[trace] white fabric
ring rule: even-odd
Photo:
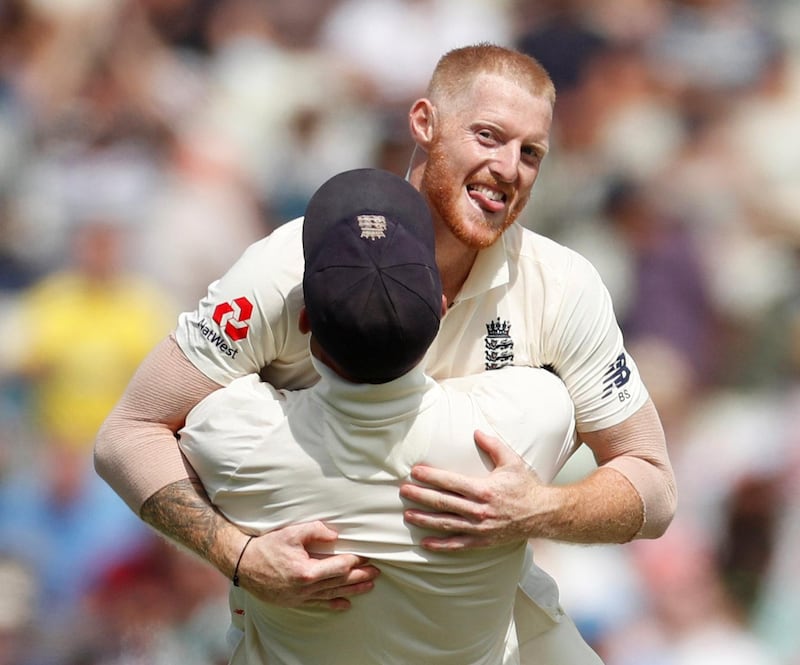
[[[574,402],[579,431],[593,431],[619,424],[643,406],[648,396],[633,359],[626,353],[609,294],[593,266],[576,252],[518,225],[512,225],[495,245],[481,252],[461,292],[443,319],[440,332],[426,359],[426,371],[436,379],[464,376],[486,370],[493,341],[486,326],[495,321],[510,326],[502,343],[511,342],[511,365],[550,366],[562,378]],[[263,378],[277,387],[293,389],[310,385],[318,379],[308,353],[307,337],[299,333],[297,321],[303,303],[301,283],[304,265],[301,241],[301,218],[281,226],[269,236],[250,246],[241,258],[221,279],[214,282],[196,311],[181,314],[175,338],[189,360],[214,381],[226,385],[239,376],[261,371]],[[236,342],[225,335],[224,327],[227,322],[247,326],[247,336]],[[244,298],[254,306],[251,315],[242,322],[237,299]],[[232,311],[214,323],[214,309],[228,303]]]
[[[633,360],[625,350],[608,291],[594,267],[576,252],[518,225],[511,226],[497,243],[480,253],[466,283],[442,321],[440,331],[425,360],[425,370],[436,379],[477,374],[493,366],[493,355],[516,366],[549,366],[561,377],[573,401],[578,431],[596,431],[621,423],[645,403],[649,397]],[[175,338],[187,357],[211,379],[226,386],[237,377],[260,371],[262,378],[277,387],[292,389],[309,386],[319,379],[309,357],[307,337],[299,333],[297,322],[303,304],[301,283],[304,265],[301,240],[302,218],[287,223],[248,248],[241,258],[221,279],[214,282],[196,311],[181,314]],[[543,571],[532,564],[524,586],[548,620],[560,621],[556,583]],[[231,321],[247,335],[235,342],[225,334],[224,327]],[[507,336],[493,337],[488,327],[493,323],[507,327]],[[252,311],[241,311],[242,297],[252,306]],[[219,307],[228,313],[213,319]]]
[[[321,519],[341,534],[332,552],[353,552],[371,558],[383,571],[372,592],[354,599],[351,610],[342,613],[281,608],[260,602],[238,589],[232,594],[233,615],[244,632],[231,663],[386,663],[511,664],[519,662],[512,619],[515,595],[525,562],[525,543],[455,554],[426,552],[418,544],[425,532],[404,522],[398,484],[408,476],[411,466],[419,461],[473,475],[486,475],[492,464],[482,458],[472,439],[475,428],[496,434],[525,458],[546,482],[552,479],[575,448],[573,404],[561,381],[547,370],[514,367],[438,384],[417,370],[393,382],[377,386],[356,385],[340,379],[322,365],[314,364],[324,379],[308,391],[278,391],[251,374],[206,397],[189,415],[180,437],[181,449],[195,468],[212,500],[231,521],[262,533],[302,521]]]

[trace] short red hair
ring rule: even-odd
[[[480,43],[457,48],[444,54],[437,64],[429,83],[426,96],[435,104],[447,98],[452,98],[467,89],[480,74],[495,74],[509,79],[528,90],[536,96],[545,98],[554,106],[556,96],[555,87],[545,68],[534,58],[516,50],[489,43]]]

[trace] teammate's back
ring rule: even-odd
[[[253,376],[240,379],[206,399],[189,416],[180,443],[214,503],[233,522],[260,533],[303,521],[322,520],[341,535],[331,552],[352,552],[370,558],[382,571],[373,591],[353,600],[352,608],[344,613],[284,608],[260,602],[236,589],[232,597],[234,617],[246,631],[232,662],[307,663],[444,663],[458,665],[501,662],[503,657],[514,598],[525,558],[525,543],[445,554],[423,550],[418,543],[427,533],[403,522],[404,502],[397,491],[413,464],[422,462],[475,475],[487,474],[489,466],[472,439],[476,429],[501,437],[549,481],[573,449],[573,406],[561,381],[545,370],[511,367],[438,385],[419,370],[379,386],[347,383],[319,364],[322,380],[311,390],[279,393]]]

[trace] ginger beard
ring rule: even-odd
[[[517,199],[509,206],[503,218],[498,214],[490,215],[465,200],[466,196],[464,189],[466,185],[456,186],[459,181],[451,165],[452,161],[444,148],[441,139],[435,137],[428,150],[428,156],[421,183],[421,190],[425,195],[434,215],[440,218],[455,237],[464,244],[473,249],[483,249],[492,245],[517,218],[527,203],[530,194]],[[483,182],[495,187],[495,182]]]

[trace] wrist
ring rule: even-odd
[[[237,571],[237,564],[239,568],[238,573],[241,577],[241,557],[252,536],[231,525],[231,527],[218,532],[215,538],[216,542],[213,553],[210,558],[215,567],[228,579],[232,580]]]
[[[236,563],[234,569],[231,579],[234,586],[239,587],[240,585],[240,568],[242,560],[244,556],[245,552],[252,541],[256,536],[252,535],[246,538],[246,540],[241,550]]]

